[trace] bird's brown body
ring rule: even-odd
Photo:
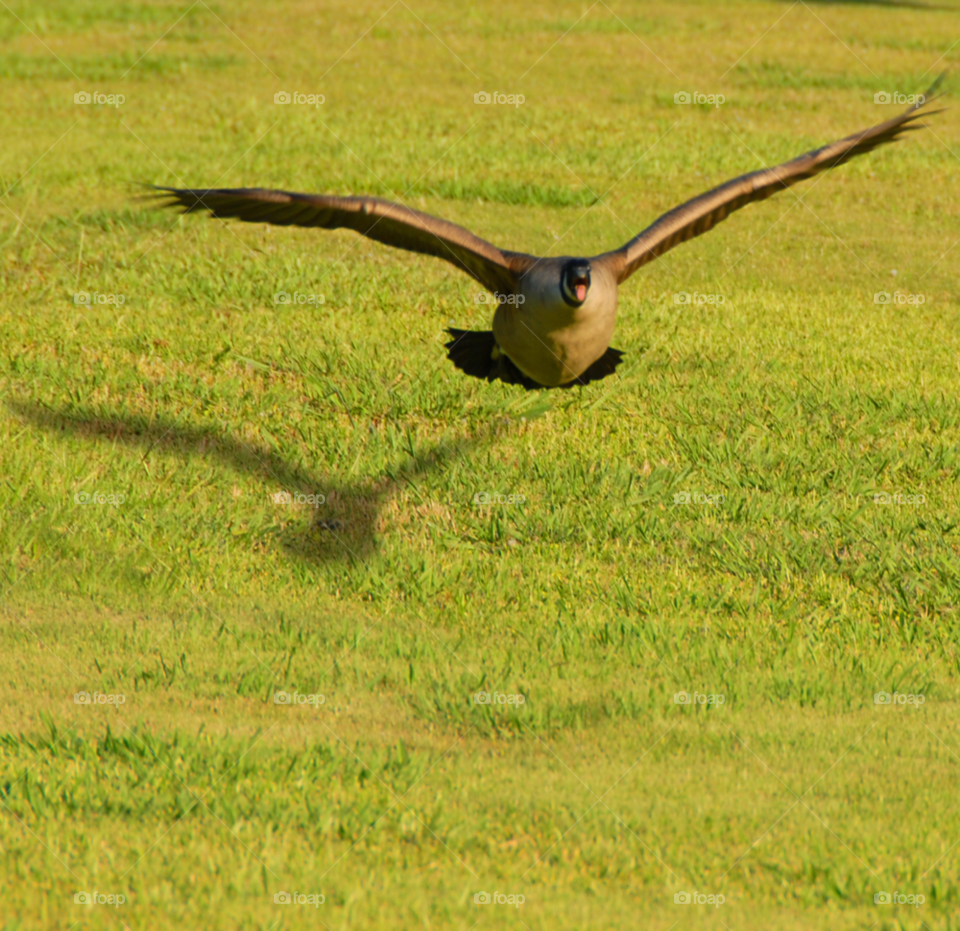
[[[923,101],[888,121],[805,154],[784,164],[742,175],[669,211],[619,249],[589,258],[540,257],[503,250],[456,225],[405,206],[374,198],[299,194],[258,189],[160,189],[170,205],[181,205],[188,211],[207,209],[214,217],[233,217],[248,222],[349,229],[392,246],[444,258],[492,292],[514,298],[499,304],[494,315],[492,332],[450,330],[449,357],[459,369],[473,376],[521,384],[528,388],[567,387],[605,377],[614,371],[623,354],[610,347],[616,319],[619,286],[639,268],[680,243],[706,232],[734,211],[899,138],[903,132],[920,128],[919,119],[933,89]]]

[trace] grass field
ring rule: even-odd
[[[623,288],[615,345],[628,354],[619,375],[579,390],[534,392],[466,378],[444,359],[445,326],[489,326],[477,285],[445,264],[337,233],[182,219],[139,198],[139,182],[385,195],[461,223],[500,246],[543,254],[594,254],[619,245],[665,210],[717,183],[889,118],[902,107],[875,103],[875,93],[913,95],[959,58],[960,20],[949,4],[706,2],[487,4],[5,0],[0,4],[0,396],[0,929],[620,929],[960,929],[959,725],[960,290],[960,123],[952,96],[927,130],[749,209],[642,270]],[[520,106],[474,104],[480,91],[524,96]],[[722,105],[674,103],[682,92],[723,96]],[[273,103],[282,92],[325,97],[321,105]],[[677,304],[681,292],[722,296],[722,302]]]

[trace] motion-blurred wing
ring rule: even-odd
[[[181,189],[158,187],[166,206],[182,205],[186,212],[208,210],[213,217],[235,218],[243,221],[330,229],[349,228],[367,237],[391,246],[444,259],[471,276],[491,291],[512,293],[516,290],[518,277],[535,259],[524,254],[503,251],[460,226],[401,205],[373,197],[312,195],[261,189]]]
[[[809,152],[781,165],[743,175],[692,199],[668,212],[619,249],[595,258],[594,262],[606,262],[615,270],[618,282],[623,282],[640,267],[679,244],[707,232],[732,213],[752,202],[765,199],[799,182],[899,138],[902,133],[924,127],[912,121],[939,111],[918,112],[931,101],[929,95],[924,102],[913,106],[900,115],[886,122]]]

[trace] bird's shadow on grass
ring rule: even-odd
[[[380,481],[337,482],[290,463],[271,449],[250,444],[210,427],[190,427],[168,418],[98,413],[88,409],[57,410],[41,404],[7,400],[7,407],[20,419],[53,434],[67,434],[95,442],[104,440],[143,450],[143,461],[151,456],[177,454],[216,460],[239,473],[259,476],[292,496],[324,495],[323,505],[308,508],[312,521],[306,529],[301,521],[294,521],[278,533],[278,542],[292,558],[313,563],[348,560],[367,561],[377,550],[376,533],[383,509],[415,477],[440,468],[483,442],[484,436],[458,439],[448,443],[440,442],[407,456]]]

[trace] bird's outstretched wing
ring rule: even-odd
[[[514,293],[520,274],[536,261],[534,257],[502,250],[460,226],[404,206],[374,197],[313,195],[262,189],[185,189],[158,187],[156,190],[167,206],[183,206],[186,212],[208,210],[213,217],[239,219],[243,221],[330,229],[349,228],[367,237],[392,246],[445,259],[474,278],[492,292]]]
[[[896,141],[902,132],[924,128],[913,121],[940,111],[921,111],[930,101],[939,82],[939,78],[926,96],[924,102],[914,105],[895,118],[802,155],[778,166],[745,174],[688,201],[665,214],[619,249],[597,257],[591,261],[607,263],[616,273],[618,282],[623,282],[639,268],[679,244],[705,233],[732,213],[752,202],[765,199],[801,181],[884,144]]]

